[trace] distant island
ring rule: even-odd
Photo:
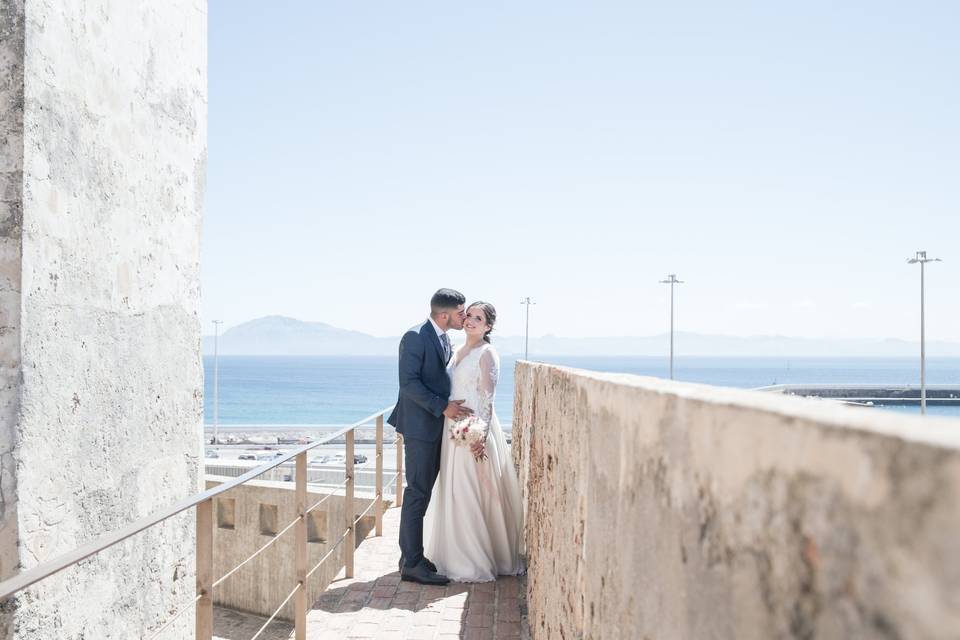
[[[351,356],[396,356],[399,337],[378,337],[317,322],[310,322],[282,316],[267,316],[243,323],[224,332],[219,339],[219,352],[225,355]],[[776,336],[728,336],[678,332],[676,338],[677,353],[684,356],[911,357],[918,355],[919,343],[896,339],[823,339]],[[669,335],[665,333],[647,337],[589,337],[579,338],[548,336],[530,338],[531,356],[663,356],[669,349]],[[931,357],[960,357],[960,343],[927,341],[927,354]],[[494,336],[494,342],[502,355],[523,354],[523,336]],[[212,335],[203,337],[203,354],[212,355],[214,343]]]

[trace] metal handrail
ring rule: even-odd
[[[241,423],[227,424],[220,422],[217,429],[231,428],[238,429],[247,429],[264,428],[268,429],[281,428],[326,428],[343,427],[345,423]],[[371,427],[376,426],[373,424],[363,424],[354,426],[358,427]],[[204,423],[204,429],[212,429],[213,425],[209,423]]]
[[[133,522],[118,530],[101,536],[81,546],[54,559],[41,564],[0,583],[0,601],[36,583],[159,523],[224,493],[284,463],[294,459],[298,455],[328,443],[358,427],[366,426],[369,422],[390,411],[391,405],[335,432],[326,436],[322,439],[299,447],[287,454],[253,469],[248,472],[229,481],[179,502],[156,513]]]

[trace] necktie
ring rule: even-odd
[[[446,333],[442,333],[441,336],[441,340],[444,351],[445,362],[449,362],[451,353],[449,339]]]

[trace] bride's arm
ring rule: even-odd
[[[480,355],[480,371],[479,390],[480,404],[476,415],[489,424],[493,414],[493,406],[500,369],[499,358],[493,348],[488,348]]]

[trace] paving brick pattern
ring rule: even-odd
[[[484,640],[529,640],[526,618],[523,578],[501,577],[496,582],[472,584],[452,583],[444,587],[425,586],[400,580],[397,566],[400,553],[397,545],[400,510],[394,507],[385,513],[383,537],[375,537],[372,532],[358,547],[355,556],[355,578],[347,579],[340,573],[307,614],[307,640],[382,639],[439,640],[443,639]],[[249,640],[265,621],[264,618],[217,607],[215,611],[215,640]],[[259,637],[268,640],[288,640],[294,637],[292,624],[276,620]]]
[[[452,639],[477,640],[528,639],[522,578],[502,577],[495,582],[474,584],[452,583],[444,587],[425,586],[400,580],[397,568],[400,553],[397,544],[400,509],[388,509],[384,517],[384,535],[380,537],[369,536],[358,548],[355,559],[355,577],[347,580],[340,573],[307,615],[308,640],[345,639],[396,639],[427,640]]]

